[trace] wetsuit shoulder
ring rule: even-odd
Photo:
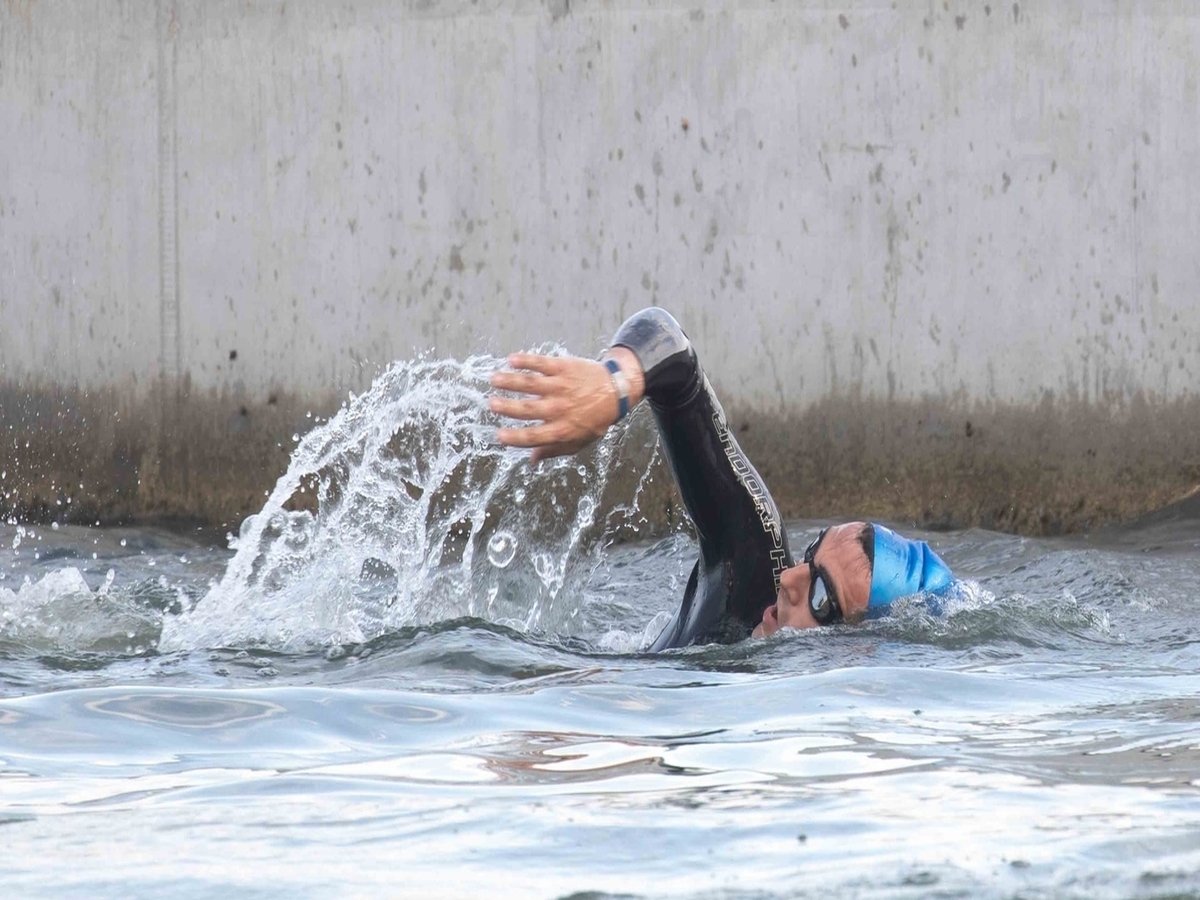
[[[646,395],[652,405],[658,408],[669,408],[685,403],[693,397],[700,387],[700,368],[694,349],[682,328],[670,313],[660,308],[652,307],[640,311],[627,319],[614,336],[612,345],[626,347],[637,356],[645,375]]]

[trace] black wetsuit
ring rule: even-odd
[[[699,539],[700,557],[692,572],[680,608],[650,648],[655,651],[711,641],[730,642],[746,638],[776,598],[780,573],[794,563],[777,509],[765,485],[740,448],[689,341],[678,323],[666,311],[652,307],[635,314],[622,325],[611,343],[632,350],[644,367],[647,399],[652,408],[669,463]]]

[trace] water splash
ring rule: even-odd
[[[1009,644],[1041,648],[1060,649],[1079,641],[1106,643],[1121,640],[1113,632],[1109,614],[1100,606],[1079,600],[1068,588],[1060,588],[1055,596],[1035,597],[1014,593],[999,596],[975,581],[958,581],[946,596],[918,595],[902,599],[893,604],[887,615],[872,622],[870,631],[912,643],[928,643],[948,649],[961,649]]]
[[[158,637],[161,612],[131,593],[110,592],[114,575],[111,569],[100,589],[93,591],[78,568],[68,567],[48,573],[37,581],[26,578],[15,590],[0,586],[0,653],[9,657],[45,654],[67,654],[140,655],[152,649]]]
[[[365,642],[398,628],[466,616],[479,617],[520,629],[557,631],[569,617],[568,607],[590,571],[607,522],[596,517],[598,508],[636,509],[636,499],[625,498],[627,507],[602,498],[618,454],[619,435],[612,433],[581,455],[530,468],[526,455],[499,447],[492,438],[498,419],[486,409],[489,376],[504,360],[479,355],[463,362],[420,359],[391,365],[362,396],[353,397],[333,418],[304,435],[261,511],[245,520],[231,545],[237,549],[224,574],[192,610],[164,622],[160,649],[167,651],[197,647],[258,646],[294,652],[330,645]]]

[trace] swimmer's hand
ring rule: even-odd
[[[494,412],[511,418],[541,423],[523,427],[498,429],[497,438],[504,446],[533,448],[532,462],[575,453],[601,437],[619,416],[618,395],[608,370],[601,362],[577,357],[555,357],[519,353],[508,356],[507,362],[514,371],[495,372],[490,382],[495,389],[531,395],[527,398],[490,397],[489,408]],[[613,347],[605,355],[617,361],[628,382],[630,409],[640,401],[644,393],[644,373],[635,353],[623,347]]]

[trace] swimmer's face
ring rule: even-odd
[[[855,622],[861,619],[868,606],[871,588],[872,567],[862,540],[865,529],[872,527],[861,522],[853,522],[829,528],[813,554],[813,564],[836,600],[846,621]],[[809,628],[818,626],[811,610],[809,600],[812,583],[810,566],[802,563],[784,571],[780,577],[780,586],[776,603],[764,610],[762,621],[753,631],[754,637],[769,636],[784,627]]]

